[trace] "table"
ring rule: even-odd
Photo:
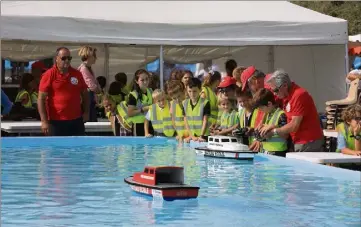
[[[339,133],[335,130],[323,130],[324,136],[329,137],[337,138],[338,134]]]
[[[41,122],[39,121],[10,121],[8,122],[1,122],[1,130],[10,133],[41,133]],[[102,121],[100,122],[89,122],[85,123],[85,131],[88,132],[112,132],[112,130],[111,125],[109,121]]]
[[[286,154],[286,158],[290,158],[307,161],[320,164],[348,164],[352,163],[361,164],[361,156],[356,156],[333,152],[292,152]]]

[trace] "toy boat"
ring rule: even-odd
[[[239,159],[246,160],[253,160],[256,153],[257,152],[250,151],[247,145],[240,143],[236,137],[224,136],[209,136],[208,138],[208,142],[206,147],[201,147],[195,148],[196,150],[201,151],[204,155],[205,156],[221,158]]]
[[[146,195],[153,197],[159,197],[164,199],[170,201],[178,199],[186,199],[197,198],[198,196],[199,187],[192,186],[184,184],[184,168],[182,167],[171,166],[155,167],[146,166],[143,172],[138,172],[131,176],[124,179],[125,182],[129,184],[132,190],[138,193]]]

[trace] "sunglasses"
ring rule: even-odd
[[[65,56],[61,57],[61,60],[64,61],[68,60],[71,61],[72,60],[72,56]]]

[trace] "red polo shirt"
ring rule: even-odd
[[[49,120],[73,120],[78,118],[82,116],[81,103],[81,92],[87,89],[87,87],[84,81],[81,73],[77,70],[69,66],[68,72],[65,74],[61,74],[55,65],[45,72],[42,76],[39,87],[39,91],[48,93],[47,104],[47,108],[48,116]]]
[[[310,94],[304,89],[300,87],[294,83],[293,83],[290,91],[289,96],[283,99],[283,109],[287,116],[287,121],[290,122],[293,116],[303,116],[303,118],[299,128],[297,132],[290,133],[292,139],[295,144],[304,144],[323,138],[323,133],[322,129],[320,125],[320,121],[318,113],[316,107],[312,98]]]

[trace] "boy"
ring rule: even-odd
[[[148,112],[147,113],[144,125],[145,136],[148,137],[152,137],[153,135],[149,133],[149,121],[151,121],[154,130],[154,134],[157,136],[173,137],[175,133],[174,126],[173,128],[172,120],[169,109],[170,109],[170,105],[168,101],[167,102],[165,94],[161,89],[157,89],[153,92],[152,96],[154,103],[150,107]]]
[[[259,126],[256,131],[263,140],[262,141],[263,150],[267,153],[273,155],[285,157],[288,149],[287,143],[288,135],[277,134],[277,129],[287,124],[287,119],[286,115],[283,110],[277,107],[277,104],[274,96],[272,92],[267,89],[262,88],[254,94],[253,100],[255,104],[260,110],[266,114],[265,119],[265,124]]]
[[[172,100],[170,104],[171,104],[170,113],[171,113],[173,125],[175,129],[177,134],[176,139],[180,142],[182,142],[184,138],[185,138],[189,137],[188,132],[185,127],[185,112],[182,103],[184,101],[185,97],[185,88],[182,82],[178,80],[171,80],[167,85],[167,93],[170,99]]]
[[[210,114],[210,106],[209,101],[200,97],[201,89],[201,81],[197,78],[191,78],[188,83],[187,87],[187,91],[189,98],[183,101],[183,105],[185,113],[185,126],[189,133],[190,137],[185,139],[185,142],[189,142],[191,140],[202,142],[205,142],[209,133],[208,117]]]

